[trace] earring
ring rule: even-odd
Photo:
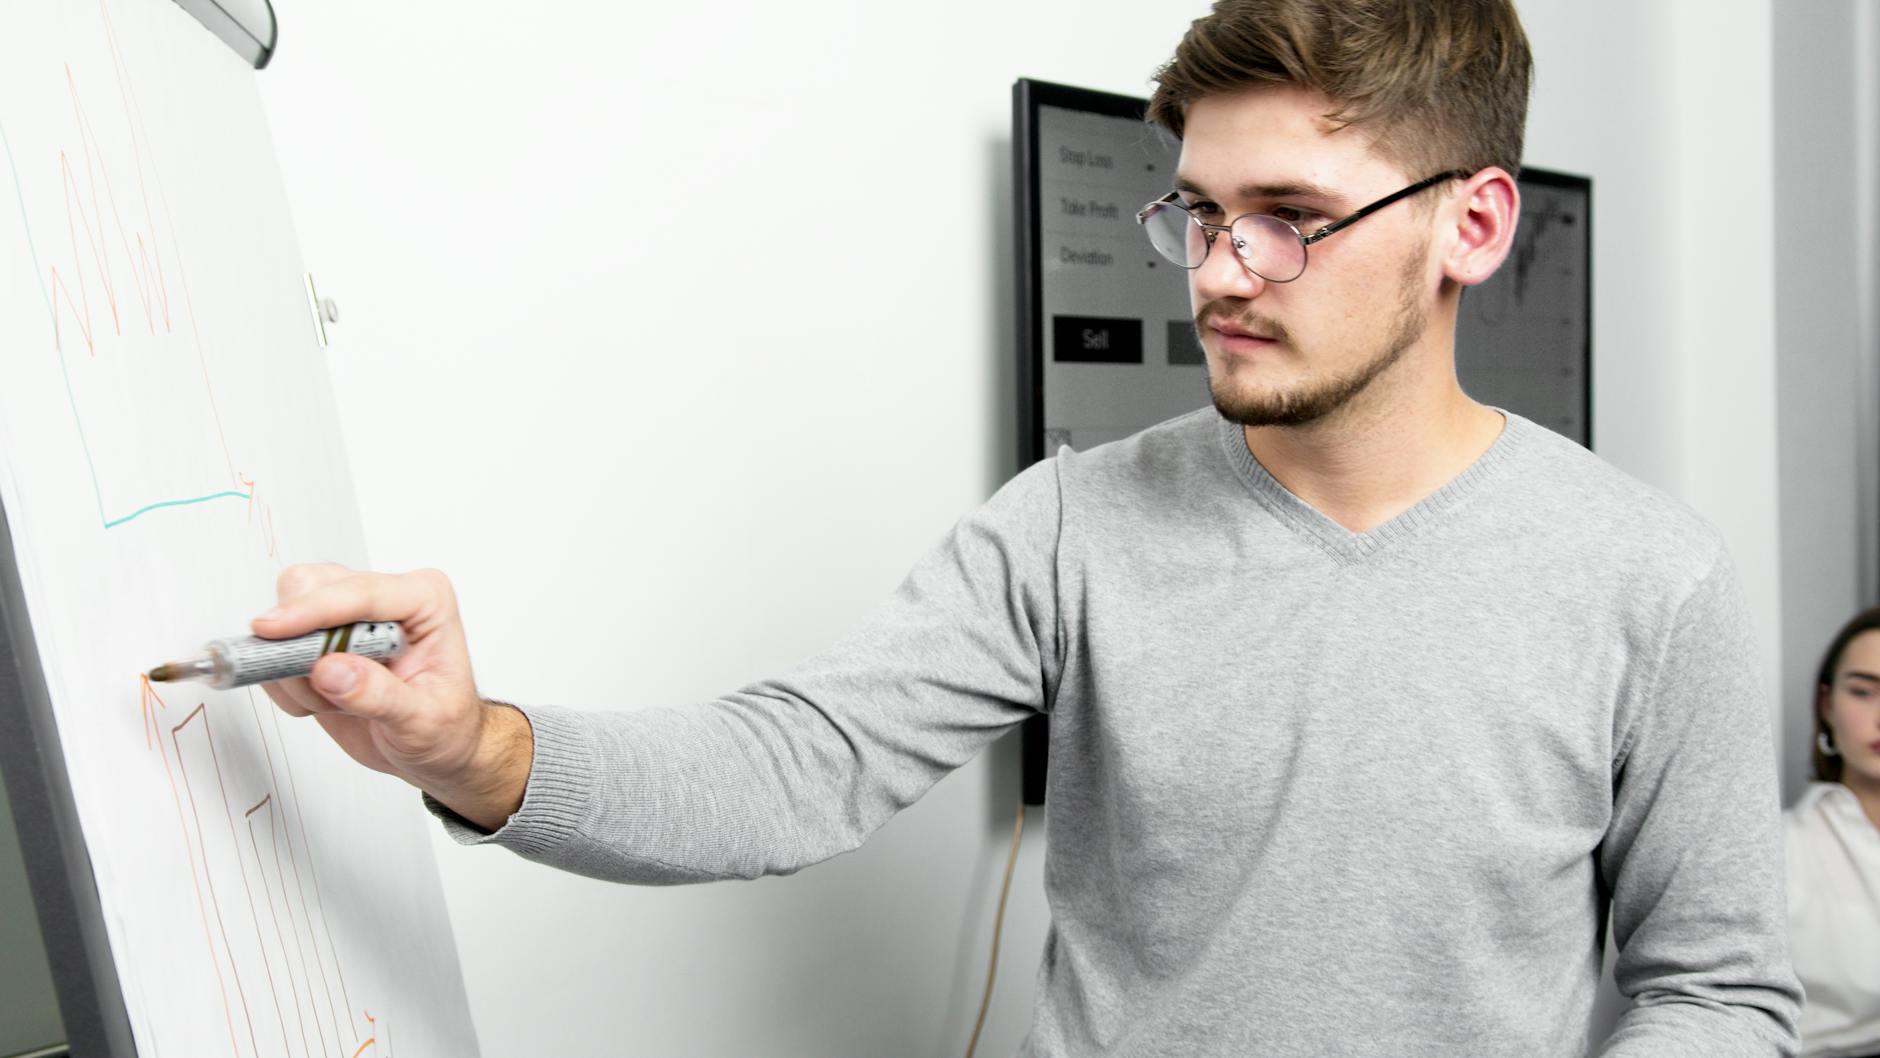
[[[1819,731],[1815,740],[1817,749],[1823,756],[1830,757],[1839,756],[1838,751],[1826,731]]]

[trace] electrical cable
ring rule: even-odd
[[[965,1058],[973,1057],[988,1010],[996,973],[1003,919],[1018,852],[1024,821],[1025,805],[1022,797],[1018,804],[1012,836],[1012,840],[1000,892],[995,918],[986,984],[982,999],[965,1054]]]

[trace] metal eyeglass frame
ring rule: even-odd
[[[1236,259],[1251,273],[1269,282],[1289,283],[1303,275],[1309,258],[1304,252],[1305,248],[1400,200],[1449,180],[1471,176],[1470,170],[1454,169],[1430,177],[1392,193],[1318,229],[1309,235],[1300,234],[1291,224],[1271,218],[1289,229],[1301,243],[1302,259],[1298,273],[1284,280],[1267,277],[1254,270],[1240,250],[1246,242],[1232,234],[1232,226],[1248,216],[1262,217],[1266,215],[1251,212],[1237,216],[1224,225],[1202,222],[1179,198],[1180,191],[1172,191],[1144,207],[1136,215],[1137,224],[1144,225],[1158,207],[1171,206],[1182,211],[1190,221],[1202,230],[1208,247],[1201,260],[1190,266],[1171,261],[1188,270],[1194,270],[1204,264],[1218,234],[1228,234],[1235,248]]]

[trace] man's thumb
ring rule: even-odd
[[[382,719],[391,714],[408,691],[404,684],[386,668],[368,659],[342,654],[333,654],[321,659],[310,675],[310,683],[316,691],[347,713],[369,719]]]

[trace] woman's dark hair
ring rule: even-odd
[[[1842,658],[1849,644],[1860,634],[1880,629],[1880,606],[1859,613],[1845,624],[1831,643],[1822,660],[1810,700],[1810,706],[1814,716],[1815,740],[1811,747],[1816,781],[1837,783],[1841,779],[1843,763],[1841,756],[1824,754],[1821,749],[1824,734],[1831,741],[1833,736],[1820,709],[1823,694],[1830,691]]]

